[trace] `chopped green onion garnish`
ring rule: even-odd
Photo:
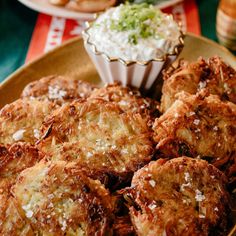
[[[132,4],[134,5],[126,4],[122,6],[121,6],[119,19],[117,20],[112,19],[111,22],[110,29],[113,30],[120,31],[118,32],[125,31],[132,31],[131,35],[129,37],[129,42],[133,44],[137,44],[138,38],[146,38],[157,35],[156,34],[156,29],[154,28],[160,24],[161,20],[161,14],[159,10],[154,9],[154,7],[145,3],[141,4]]]

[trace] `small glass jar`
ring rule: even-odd
[[[217,15],[217,22],[216,26],[217,36],[220,43],[228,48],[232,50],[236,50],[236,0],[221,0],[218,8]]]

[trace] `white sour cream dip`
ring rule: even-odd
[[[154,32],[153,35],[143,38],[135,29],[129,30],[121,30],[111,29],[114,22],[118,22],[122,16],[122,10],[127,6],[121,4],[119,7],[111,8],[97,18],[93,25],[89,28],[87,32],[89,36],[89,42],[96,46],[97,51],[104,53],[108,56],[112,58],[119,58],[125,61],[146,61],[157,58],[161,57],[168,53],[172,53],[175,46],[179,44],[179,38],[181,34],[177,23],[173,20],[172,16],[163,13],[157,10],[158,18],[158,24],[157,24],[151,20],[145,20],[145,24]],[[130,41],[130,36],[136,33],[135,43]],[[152,6],[149,7],[153,10],[155,9]]]

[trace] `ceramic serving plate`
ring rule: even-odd
[[[90,60],[84,48],[82,38],[75,38],[32,62],[23,66],[5,80],[0,86],[0,108],[9,103],[19,98],[22,90],[27,84],[44,76],[55,74],[63,75],[97,84],[101,83],[98,75],[94,66]],[[190,61],[194,61],[199,57],[207,58],[216,55],[218,55],[224,59],[229,64],[236,69],[236,57],[223,47],[212,41],[202,37],[198,37],[188,33],[185,38],[185,46],[178,58],[179,59],[183,58]],[[235,226],[227,236],[236,236],[236,224]],[[234,222],[236,223],[236,210],[233,213]],[[236,206],[236,200],[234,200],[235,204]]]
[[[159,2],[156,6],[161,9],[165,8],[178,3],[184,1],[182,0],[160,0],[160,4]]]
[[[52,5],[47,1],[49,0],[17,0],[26,6],[36,11],[50,15],[67,18],[72,19],[85,19],[90,20],[94,19],[95,15],[96,14],[78,12],[67,9],[66,8]]]
[[[84,19],[91,20],[95,18],[95,14],[90,13],[78,12],[62,7],[58,6],[51,5],[48,1],[49,0],[17,0],[26,6],[36,11],[50,15],[67,18],[72,19]],[[182,1],[183,0],[161,0],[159,4],[157,4],[156,8],[165,8]]]
[[[84,48],[82,38],[75,38],[32,62],[23,66],[5,80],[0,86],[0,107],[15,100],[15,99],[19,98],[21,92],[25,85],[44,76],[55,74],[60,74],[87,81],[94,83],[100,83],[100,80],[94,66],[90,60]],[[190,61],[194,61],[200,56],[207,58],[216,55],[220,56],[233,67],[236,68],[236,57],[223,47],[212,41],[202,37],[198,37],[188,33],[185,38],[185,47],[177,59],[183,58]]]

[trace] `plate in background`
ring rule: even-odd
[[[171,7],[169,6],[174,5],[178,3],[184,1],[182,0],[161,0],[159,4],[156,5],[156,7],[162,9],[167,7]]]
[[[48,2],[48,0],[17,0],[26,6],[36,11],[50,15],[66,18],[71,19],[81,19],[90,20],[94,19],[96,14],[90,13],[79,12],[75,11],[62,7],[53,5]],[[182,1],[183,0],[161,0],[159,5],[158,3],[156,8],[165,8]]]
[[[80,19],[91,20],[95,18],[95,14],[90,13],[86,13],[78,12],[67,9],[63,7],[53,5],[48,2],[48,0],[17,0],[26,6],[34,10],[45,14],[61,17],[71,19]]]

